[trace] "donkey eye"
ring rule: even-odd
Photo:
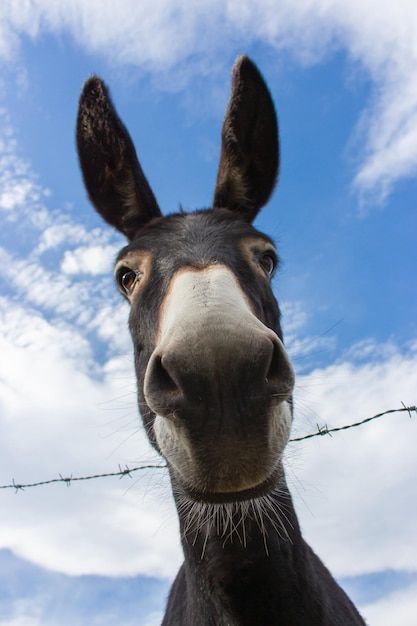
[[[138,272],[126,267],[122,267],[117,273],[117,281],[122,290],[127,294],[130,294],[135,284],[140,277],[142,275]]]
[[[272,253],[263,253],[259,258],[259,263],[262,268],[269,278],[272,274],[275,268],[276,263],[276,259]]]

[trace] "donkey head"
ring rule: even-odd
[[[260,208],[266,203],[274,187],[279,165],[279,147],[276,115],[270,94],[256,66],[246,57],[240,57],[234,65],[231,97],[223,124],[221,155],[212,209],[162,216],[154,195],[140,167],[131,138],[116,113],[104,83],[97,77],[90,78],[85,85],[80,100],[77,129],[77,144],[84,181],[91,201],[104,219],[124,234],[129,240],[116,259],[115,272],[117,286],[130,305],[129,325],[134,347],[140,411],[151,443],[166,459],[174,486],[182,494],[199,501],[233,501],[262,495],[274,487],[282,473],[281,457],[289,436],[291,421],[290,401],[294,380],[292,368],[282,343],[279,308],[269,283],[279,261],[273,241],[250,225]]]

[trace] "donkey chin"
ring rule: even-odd
[[[289,438],[292,420],[290,402],[282,401],[269,409],[263,428],[257,427],[256,432],[232,433],[217,437],[212,435],[204,440],[201,434],[201,421],[198,436],[184,425],[184,421],[175,418],[169,419],[157,414],[154,421],[154,431],[159,450],[167,461],[176,489],[191,500],[216,503],[247,500],[263,496],[275,489],[283,475],[282,464],[282,455]]]

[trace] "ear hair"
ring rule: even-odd
[[[137,158],[134,146],[129,134],[118,116],[110,98],[107,87],[99,77],[93,75],[85,84],[80,98],[76,134],[79,159],[84,181],[90,200],[104,219],[128,237],[132,239],[139,228],[148,221],[161,215],[157,202]]]
[[[222,145],[213,206],[227,208],[235,211],[248,221],[252,221],[260,209],[268,200],[274,188],[279,168],[279,150],[278,125],[274,105],[268,89],[256,65],[247,56],[240,56],[234,64],[232,80],[232,90],[222,129]]]

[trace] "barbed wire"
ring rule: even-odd
[[[344,426],[328,428],[327,424],[320,426],[317,423],[317,431],[298,438],[293,438],[288,441],[293,442],[297,442],[312,438],[313,437],[327,435],[331,436],[331,433],[345,430],[357,427],[382,417],[389,414],[400,412],[408,412],[410,418],[412,418],[412,414],[413,412],[417,414],[417,406],[407,406],[403,404],[402,408],[387,410],[378,414]]]
[[[14,489],[16,493],[27,488],[37,487],[57,483],[65,483],[68,488],[72,482],[93,480],[98,478],[117,477],[121,478],[128,476],[132,478],[132,473],[148,469],[163,469],[168,466],[165,464],[148,464],[130,468],[126,465],[124,468],[119,465],[119,471],[83,476],[62,476],[60,473],[58,478],[24,484],[16,483],[13,477],[12,484],[0,485],[0,489]],[[417,405],[406,406],[403,402],[402,407],[395,409],[390,409],[375,415],[347,425],[329,428],[326,423],[323,427],[317,424],[317,431],[303,436],[290,439],[289,442],[298,442],[309,439],[314,437],[327,435],[332,436],[333,433],[357,427],[392,413],[408,412],[410,419],[413,413],[417,414]]]

